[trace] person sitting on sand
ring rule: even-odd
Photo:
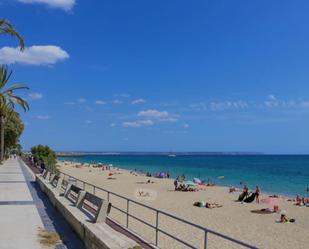
[[[185,185],[183,185],[183,187],[182,191],[186,192],[189,191],[189,186]]]
[[[259,203],[260,190],[259,186],[256,186],[256,192],[255,190],[256,199],[256,203]]]
[[[188,187],[187,191],[194,192],[200,191],[198,189],[194,188]]]
[[[205,207],[210,209],[217,208],[219,208],[223,206],[216,203],[206,203]]]
[[[247,185],[244,185],[243,191],[244,197],[247,197],[249,193],[249,189],[248,189]]]
[[[237,189],[233,186],[232,185],[229,189],[229,193],[232,193],[237,191]]]
[[[215,186],[215,183],[211,182],[209,178],[208,180],[208,184],[207,182],[206,186]]]
[[[296,204],[294,205],[300,206],[304,205],[303,204],[302,200],[298,194],[296,197]]]
[[[180,191],[184,191],[185,185],[184,184],[180,184],[177,190]]]
[[[280,223],[285,223],[289,221],[285,214],[283,214],[285,213],[281,214],[280,219]]]
[[[287,213],[283,212],[281,214],[279,223],[286,223],[291,222],[291,223],[295,222],[295,219],[291,219],[287,218],[286,214]]]

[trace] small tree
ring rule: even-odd
[[[29,110],[29,106],[27,102],[22,98],[19,96],[15,94],[15,92],[20,90],[29,89],[28,87],[22,84],[15,84],[11,86],[8,86],[9,81],[12,73],[13,72],[7,69],[9,68],[5,65],[1,65],[3,66],[0,66],[0,126],[1,124],[0,131],[1,135],[0,138],[0,142],[1,144],[0,149],[1,151],[0,156],[0,160],[1,162],[4,158],[4,133],[6,118],[8,114],[14,110],[16,104],[23,108],[25,112],[26,111]]]
[[[49,146],[45,145],[39,145],[31,148],[31,152],[36,161],[43,163],[46,167],[47,169],[53,173],[58,173],[57,165],[56,164],[57,160],[57,156],[56,154]]]
[[[21,150],[21,145],[19,144],[19,140],[22,133],[24,129],[24,125],[20,117],[19,113],[16,112],[12,110],[12,111],[8,113],[6,117],[6,121],[4,127],[4,142],[5,154],[6,158],[10,154],[20,154]]]

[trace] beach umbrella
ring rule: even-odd
[[[159,175],[159,177],[164,178],[165,177],[165,173],[164,172],[160,172]]]
[[[192,181],[185,181],[184,184],[188,186],[197,186],[195,185],[197,184]]]
[[[270,197],[264,199],[261,201],[265,204],[267,204],[273,206],[279,206],[280,202],[278,198]]]
[[[193,182],[197,184],[201,184],[203,182],[201,180],[197,178],[193,178]]]

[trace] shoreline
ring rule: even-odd
[[[295,199],[295,198],[297,194],[293,194],[289,193],[274,191],[263,191],[263,188],[262,191],[263,195],[271,196],[272,195],[277,195],[282,198],[289,199]],[[62,160],[58,159],[58,161],[62,162],[66,162],[78,164],[84,163],[85,164],[93,164],[97,165],[100,164],[105,165],[109,165],[104,163],[90,162],[82,162],[78,161]],[[132,169],[122,168],[121,166],[113,165],[113,167],[120,169],[124,171],[131,172],[129,171],[135,172],[134,169]],[[143,171],[136,171],[136,173],[143,174],[144,174],[144,176],[153,179],[162,179],[154,176],[148,177],[150,176],[146,176],[146,173]],[[229,189],[231,186],[220,184],[215,183],[215,186],[218,187],[223,187]],[[172,185],[176,177],[172,175],[170,176],[173,176],[169,178],[163,178],[171,180]],[[238,185],[237,189],[241,188]],[[236,187],[234,186],[232,185],[232,187]]]

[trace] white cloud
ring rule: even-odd
[[[195,111],[215,111],[234,110],[238,110],[245,109],[249,107],[249,104],[245,101],[239,100],[235,100],[237,101],[225,101],[205,103],[203,102],[191,104],[189,105],[190,109],[194,110]]]
[[[140,111],[138,114],[139,117],[156,118],[167,118],[169,117],[169,113],[166,111],[159,111],[154,109],[150,109],[145,111]]]
[[[211,102],[209,106],[210,110],[215,111],[219,111],[233,109],[244,109],[248,108],[248,106],[247,102],[239,100],[240,101],[233,101],[215,102]]]
[[[137,120],[139,121],[128,122],[124,122],[122,123],[123,127],[130,128],[138,128],[144,126],[150,126],[154,125],[154,122],[150,120]]]
[[[105,105],[106,103],[106,102],[101,100],[97,100],[96,99],[95,104],[100,105]]]
[[[295,100],[282,100],[277,98],[276,96],[272,95],[268,95],[266,102],[265,100],[264,103],[265,107],[270,108],[292,108],[303,107],[303,102],[305,101]]]
[[[176,122],[179,120],[177,118],[173,117],[170,117],[166,118],[160,118],[159,121],[162,122]]]
[[[268,95],[268,99],[271,100],[276,100],[276,98],[273,94],[269,94],[271,95]]]
[[[40,115],[36,116],[37,119],[42,120],[46,120],[51,119],[51,116],[47,115]]]
[[[20,47],[15,48],[11,47],[4,47],[0,49],[0,64],[13,64],[17,63],[29,65],[53,65],[60,61],[62,61],[69,58],[69,54],[58,46],[47,45],[45,46],[33,46],[26,48],[22,53],[19,48]]]
[[[151,120],[156,123],[161,122],[177,122],[178,120],[176,115],[171,115],[169,112],[165,111],[159,111],[155,109],[149,109],[147,110],[138,112],[137,116],[140,117]]]
[[[134,100],[131,102],[133,105],[145,103],[146,101],[144,99],[140,98],[135,100]]]
[[[141,120],[125,122],[122,123],[122,126],[125,127],[137,128],[145,126],[151,126],[157,124],[161,122],[176,122],[177,120],[175,115],[172,115],[170,114],[166,111],[159,111],[154,109],[151,109],[147,110],[138,112],[137,116],[144,119]]]
[[[116,127],[116,124],[115,123],[111,123],[110,126],[111,127]]]
[[[60,8],[67,11],[71,10],[74,6],[76,2],[75,0],[18,0],[19,2],[27,4],[45,4],[49,6],[49,7],[56,8]]]
[[[185,128],[189,128],[189,124],[184,124],[183,127]]]
[[[116,99],[111,102],[114,104],[122,104],[123,102],[123,101]]]
[[[32,100],[39,100],[43,98],[43,95],[44,94],[35,92],[33,93],[28,94],[29,99]]]
[[[271,108],[277,107],[282,104],[280,102],[274,95],[268,95],[267,99],[268,100],[264,101],[265,106]]]

